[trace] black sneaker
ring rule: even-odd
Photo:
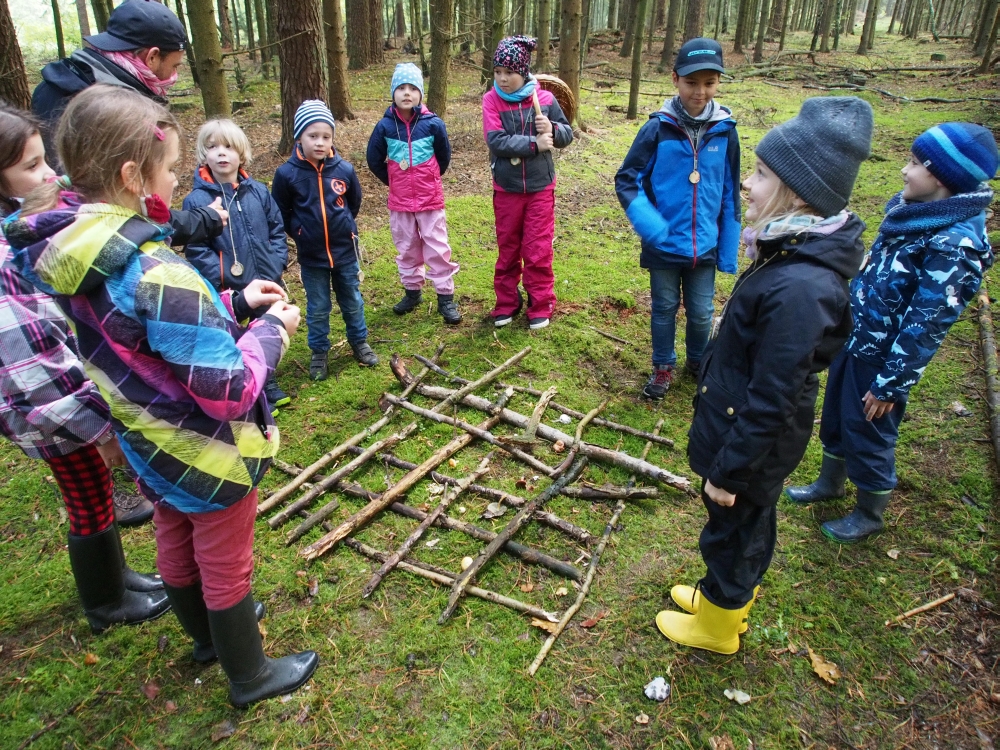
[[[278,386],[276,380],[273,376],[265,382],[264,389],[264,393],[269,405],[272,410],[272,416],[276,416],[280,407],[287,405],[291,402],[291,397]]]
[[[309,372],[311,380],[316,381],[326,380],[328,376],[328,352],[318,352],[314,351],[311,358]]]
[[[512,322],[514,316],[520,313],[523,306],[524,300],[519,288],[517,291],[518,299],[518,305],[512,313],[499,315],[494,316],[494,326],[498,328],[503,327]]]
[[[362,367],[371,367],[376,365],[380,362],[377,356],[366,341],[362,341],[358,343],[350,345],[355,358]]]
[[[539,317],[535,318],[529,318],[529,329],[536,330],[544,328],[548,326],[551,320],[547,317]]]
[[[447,325],[457,325],[462,321],[462,317],[455,303],[453,294],[437,294],[438,306],[437,308],[443,319],[443,322]]]
[[[415,290],[405,289],[405,296],[397,303],[392,308],[393,312],[399,315],[404,315],[416,309],[422,301],[422,294],[420,289]]]
[[[656,401],[662,400],[669,389],[672,383],[674,372],[673,366],[668,365],[661,367],[656,367],[642,390],[642,396],[648,399]]]

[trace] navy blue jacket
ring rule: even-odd
[[[184,253],[187,260],[219,291],[226,289],[244,289],[254,278],[279,282],[287,265],[288,252],[283,221],[278,207],[265,186],[241,170],[235,192],[232,185],[220,185],[205,165],[195,171],[192,191],[183,200],[183,209],[188,210],[208,205],[221,196],[224,207],[228,207],[229,221],[222,233],[207,244],[191,243],[185,246]],[[241,276],[234,276],[231,271],[235,258],[245,267]]]
[[[700,181],[694,184],[688,179],[695,167],[695,155],[691,139],[672,114],[662,110],[653,114],[639,132],[615,177],[616,194],[641,242],[640,266],[649,269],[663,269],[697,265],[700,258],[713,258],[720,271],[736,274],[740,231],[740,165],[739,142],[735,120],[728,116],[712,123],[699,141],[697,163]]]
[[[297,144],[290,159],[276,170],[272,184],[272,194],[281,212],[286,232],[296,242],[298,262],[302,266],[330,268],[357,260],[357,241],[358,231],[355,219],[361,207],[362,189],[353,166],[335,152],[317,166],[302,156]]]

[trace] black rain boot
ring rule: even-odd
[[[125,588],[123,572],[123,561],[117,527],[113,525],[104,531],[90,536],[68,535],[68,548],[71,565],[83,608],[93,633],[99,634],[113,624],[133,624],[155,619],[169,610],[170,604],[164,591],[144,592],[129,591]]]
[[[193,639],[193,660],[200,664],[207,664],[217,659],[217,655],[212,639],[207,608],[204,601],[201,582],[179,588],[164,585],[174,612],[186,633]],[[258,622],[266,615],[265,605],[261,602],[254,602],[255,616]]]
[[[846,460],[823,452],[821,470],[817,479],[809,485],[789,487],[785,489],[785,494],[790,501],[796,504],[807,504],[841,498],[846,495],[845,486],[847,478]]]
[[[457,325],[462,321],[462,317],[454,301],[454,294],[437,294],[438,305],[437,310],[442,317],[445,324],[450,325]]]
[[[125,588],[130,591],[141,592],[146,593],[163,590],[164,586],[161,576],[157,573],[144,574],[136,572],[130,568],[125,560],[123,548],[121,543],[120,534],[117,535],[119,551],[123,564],[122,569]]]
[[[243,708],[253,703],[292,692],[309,680],[319,663],[317,652],[309,650],[277,659],[271,659],[264,654],[261,638],[255,616],[252,595],[248,594],[242,601],[230,608],[216,611],[207,610],[213,641],[222,667],[230,682],[230,701],[236,708]]]
[[[393,307],[393,312],[399,315],[403,315],[409,313],[418,308],[422,301],[422,293],[420,289],[413,290],[409,289],[405,289],[405,296],[397,303]]]
[[[891,497],[891,491],[879,492],[870,492],[858,489],[857,494],[857,502],[853,511],[846,517],[822,524],[821,529],[824,536],[833,541],[841,543],[851,543],[858,542],[884,529],[883,516]]]

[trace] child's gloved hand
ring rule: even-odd
[[[255,309],[263,305],[274,305],[275,303],[287,301],[287,294],[283,288],[275,282],[267,280],[255,279],[243,290],[244,300],[251,309]]]
[[[731,507],[735,504],[736,495],[714,485],[710,480],[706,480],[704,491],[710,500],[723,507]]]
[[[217,197],[212,203],[207,206],[207,208],[211,209],[219,215],[222,221],[223,227],[224,227],[228,224],[229,214],[227,210],[222,207],[222,197]]]
[[[551,132],[547,133],[541,134],[536,137],[536,146],[539,153],[552,150],[554,147],[553,140],[553,136]]]
[[[536,132],[539,135],[546,133],[552,134],[554,131],[553,126],[549,118],[541,114],[537,114],[534,120]]]
[[[301,320],[300,308],[283,301],[280,301],[273,304],[269,309],[267,314],[271,315],[281,320],[289,336],[293,336]]]

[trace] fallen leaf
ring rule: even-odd
[[[84,660],[84,664],[88,666],[96,665],[100,661],[99,657],[95,654],[91,653],[86,653]]]
[[[972,415],[972,412],[965,407],[960,401],[954,401],[950,406],[951,410],[957,415],[961,417],[967,417]]]
[[[890,559],[897,560],[900,554],[900,550],[896,549],[890,549],[886,554]]]
[[[300,724],[304,724],[308,718],[309,714],[309,708],[308,704],[304,704],[296,717],[296,723]]]
[[[152,701],[156,699],[161,689],[155,682],[150,681],[145,683],[142,688],[142,691],[148,700]]]
[[[564,586],[558,588],[555,592],[556,596],[564,597],[568,595],[568,589]]]
[[[483,519],[491,519],[503,516],[508,509],[500,503],[496,502],[490,502],[482,516]]]
[[[641,713],[635,717],[635,723],[642,725],[647,725],[650,720],[649,716],[644,713]]]
[[[525,593],[531,593],[534,589],[534,584],[530,582],[527,583],[520,586],[520,590]]]
[[[430,504],[425,502],[418,506],[419,510],[423,511],[424,513],[429,512],[431,508]]]
[[[807,646],[807,650],[811,661],[814,672],[822,679],[829,684],[833,685],[842,675],[837,665],[834,663],[826,661],[822,656],[816,654],[811,648]]]
[[[751,696],[743,691],[736,689],[726,689],[724,692],[725,697],[736,702],[740,705],[744,705],[750,702]]]
[[[711,750],[735,750],[735,746],[732,740],[728,734],[721,736],[715,736],[710,738],[709,743]]]
[[[565,444],[562,440],[557,440],[552,446],[552,451],[558,454],[564,452],[566,447]]]
[[[787,651],[792,654],[793,654],[797,653],[798,649],[794,644],[793,642],[789,640],[788,642]]]
[[[435,538],[427,542],[425,546],[432,548],[436,546],[440,541],[440,538]]]
[[[169,700],[164,703],[164,710],[170,713],[176,712],[178,707],[176,703]]]
[[[233,735],[236,730],[231,721],[226,720],[212,727],[211,738],[212,742],[216,743]]]
[[[520,477],[515,483],[516,488],[521,489],[525,489],[527,485],[527,481],[524,477]]]
[[[168,645],[169,641],[167,636],[164,635],[159,637],[157,644],[157,649],[159,653],[164,652]]]
[[[442,494],[445,488],[444,485],[439,484],[435,483],[431,483],[428,488],[428,494],[433,496]]]
[[[551,633],[555,633],[559,623],[553,623],[536,618],[532,618],[531,625]]]
[[[605,618],[608,613],[605,611],[597,614],[581,623],[581,627],[586,628],[592,628],[601,621],[601,620]]]
[[[316,597],[319,591],[319,583],[317,578],[313,578],[309,580],[308,589],[308,595],[311,597]]]

